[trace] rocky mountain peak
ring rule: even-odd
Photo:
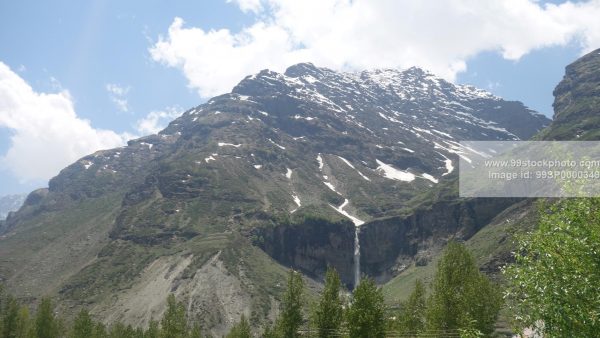
[[[291,77],[295,77],[296,78],[304,76],[312,76],[318,79],[322,76],[323,70],[317,67],[313,64],[309,62],[301,63],[288,67],[284,73],[284,75]]]

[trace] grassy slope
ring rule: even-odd
[[[75,203],[66,211],[42,213],[27,220],[0,240],[0,256],[2,260],[0,275],[7,277],[6,283],[10,291],[22,298],[43,296],[56,293],[61,285],[71,276],[92,260],[108,240],[108,233],[114,221],[121,199],[121,193],[113,193],[100,198],[87,199],[79,203]]]

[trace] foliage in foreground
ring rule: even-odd
[[[329,267],[326,273],[325,284],[324,289],[317,305],[313,320],[315,324],[317,332],[317,336],[320,338],[325,338],[333,336],[338,336],[341,332],[341,327],[343,319],[343,302],[340,296],[341,288],[341,283],[340,278],[335,269]]]
[[[427,327],[431,330],[444,330],[475,329],[484,334],[491,334],[502,304],[501,294],[498,289],[478,268],[473,257],[464,245],[454,242],[450,242],[447,247],[443,256],[438,264],[432,288],[432,292],[427,305]]]
[[[385,336],[385,328],[386,324],[384,300],[382,291],[377,287],[372,279],[366,279],[361,281],[353,293],[352,303],[347,312],[347,321],[349,337],[354,338],[368,337],[371,338],[381,338]]]
[[[516,327],[519,331],[526,327],[530,327],[547,337],[597,337],[600,330],[600,293],[598,289],[600,282],[600,198],[578,198],[553,201],[540,201],[539,210],[540,217],[537,229],[519,237],[515,263],[505,268],[504,273],[509,283],[506,295],[510,309],[515,313]]]

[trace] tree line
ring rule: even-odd
[[[417,281],[413,292],[398,312],[386,308],[382,291],[372,279],[363,279],[349,296],[344,292],[339,276],[335,269],[329,268],[326,273],[324,288],[315,304],[308,309],[304,307],[305,301],[304,282],[300,273],[290,270],[286,289],[281,302],[280,315],[276,321],[259,332],[243,315],[226,336],[228,338],[244,338],[258,335],[265,338],[291,338],[304,336],[323,337],[380,338],[391,332],[408,336],[416,336],[421,333],[436,332],[443,336],[465,336],[491,333],[501,304],[501,299],[497,289],[477,268],[473,257],[463,245],[452,242],[447,247],[444,255],[438,265],[438,269],[428,297],[423,282]],[[167,298],[167,308],[160,321],[151,321],[147,328],[137,328],[117,322],[109,326],[94,320],[87,310],[81,310],[69,324],[55,314],[50,298],[42,299],[34,316],[30,316],[28,307],[22,306],[11,296],[3,296],[0,306],[0,338],[198,338],[205,337],[198,325],[190,325],[184,306],[171,295]]]

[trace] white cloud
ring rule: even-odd
[[[259,13],[263,8],[261,2],[261,0],[227,0],[227,3],[230,3],[235,2],[244,13],[248,12]]]
[[[14,175],[24,182],[39,180],[46,180],[57,174],[62,168],[83,156],[97,150],[111,148],[123,145],[126,141],[127,136],[117,134],[112,131],[93,128],[89,121],[79,118],[74,109],[73,102],[68,92],[64,90],[56,93],[37,93],[20,77],[5,64],[0,61],[0,128],[7,128],[11,133],[9,150],[1,156],[1,168],[10,170]]]
[[[155,134],[164,129],[169,122],[178,117],[182,114],[182,110],[174,107],[170,107],[166,109],[161,111],[153,111],[148,114],[143,118],[138,120],[135,125],[135,129],[140,135],[144,135]]]
[[[200,96],[207,97],[229,91],[244,76],[265,68],[282,71],[288,66],[297,62],[310,61],[318,65],[345,70],[388,67],[405,68],[416,65],[426,68],[450,80],[466,68],[466,61],[484,51],[498,51],[505,59],[516,60],[534,50],[551,46],[562,46],[574,42],[580,43],[583,52],[600,46],[600,0],[574,3],[566,2],[559,5],[540,3],[534,0],[449,0],[445,1],[375,0],[234,0],[243,12],[257,12],[255,24],[238,32],[232,32],[226,29],[206,31],[196,27],[185,27],[182,18],[175,18],[165,37],[161,36],[149,50],[153,59],[168,66],[181,69],[189,82],[189,86],[197,90]]]
[[[125,87],[115,84],[107,84],[106,89],[112,102],[116,105],[119,110],[126,113],[129,109],[128,102],[126,96],[130,90],[129,86]]]

